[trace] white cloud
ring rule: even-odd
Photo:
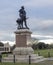
[[[40,35],[32,34],[31,36],[35,38],[42,38],[40,37],[45,38],[53,39],[53,36],[49,35]]]
[[[12,46],[16,43],[15,42],[14,40],[13,42],[8,40],[9,41],[0,41],[4,43],[4,44],[9,43],[10,46]]]
[[[39,40],[39,42],[43,42],[47,44],[53,44],[53,39],[47,39],[45,40]]]

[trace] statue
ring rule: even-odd
[[[19,15],[20,19],[19,17],[16,21],[18,25],[18,29],[23,29],[23,28],[29,29],[27,25],[26,18],[27,20],[26,15],[26,11],[24,10],[24,6],[21,6],[21,9],[19,11]],[[25,25],[25,27],[23,26],[23,21]]]

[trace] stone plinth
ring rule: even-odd
[[[31,34],[32,32],[28,29],[20,29],[16,31],[15,30],[16,40],[15,38],[16,42],[16,47],[27,47],[27,44],[31,43]]]
[[[31,34],[32,32],[28,29],[20,29],[16,31],[15,30],[16,39],[15,37],[16,43],[16,47],[13,51],[13,54],[17,55],[21,54],[19,55],[27,55],[28,53],[28,55],[33,53],[34,52],[32,48],[27,46],[29,45],[28,44],[32,43],[31,42]]]
[[[13,54],[18,55],[29,55],[34,53],[34,50],[30,47],[17,47],[13,50]]]

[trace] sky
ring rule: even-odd
[[[0,0],[0,41],[14,41],[15,40],[15,36],[14,32],[17,30],[17,26],[16,21],[18,17],[19,19],[19,12],[18,12],[22,5],[23,6],[24,6],[27,13],[27,17],[29,17],[28,21],[27,19],[27,24],[30,29],[32,32],[32,37],[35,37],[41,39],[53,39],[53,0]]]

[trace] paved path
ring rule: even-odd
[[[48,60],[53,60],[53,57],[49,58],[46,59]]]

